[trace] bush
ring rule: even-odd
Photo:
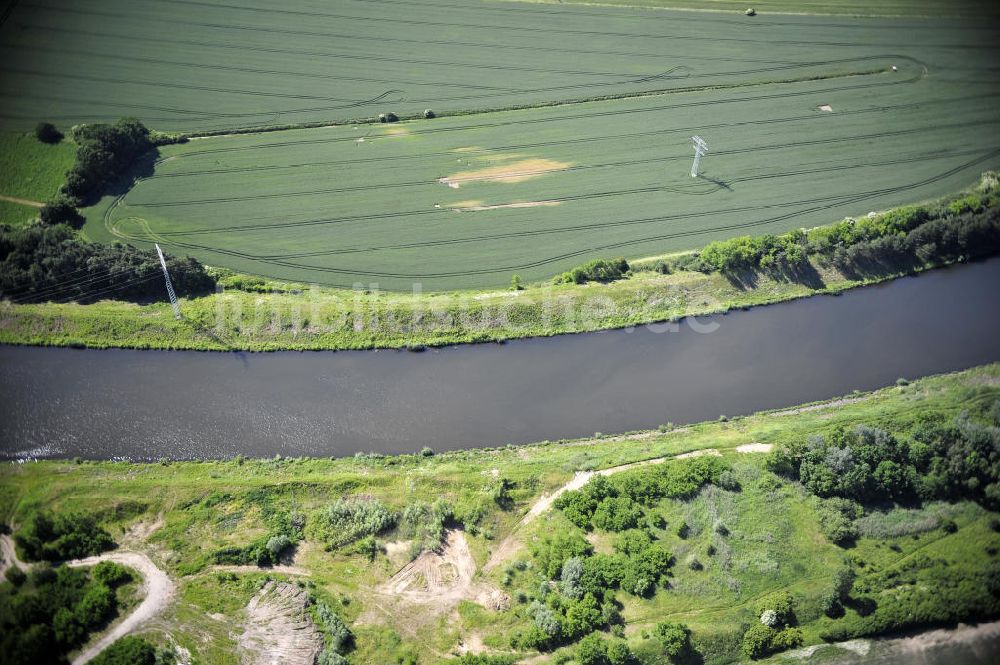
[[[434,455],[433,449],[425,445],[420,452],[421,457],[430,457]]]
[[[5,573],[5,579],[15,587],[20,587],[27,579],[27,574],[22,569],[15,565],[11,565]]]
[[[94,580],[110,588],[114,588],[133,580],[133,576],[128,569],[117,563],[110,561],[102,561],[93,567],[92,574]]]
[[[436,117],[436,115],[434,111],[430,109],[425,109],[423,113],[423,117],[427,119],[432,119]]]
[[[35,515],[25,524],[15,536],[15,540],[28,560],[58,561],[85,557],[95,555],[114,547],[114,542],[109,534],[98,526],[93,516],[80,513],[51,514],[42,512]]]
[[[74,229],[79,229],[84,225],[85,219],[78,211],[74,205],[73,201],[64,195],[59,195],[45,204],[39,211],[39,218],[44,225],[51,226],[59,224],[65,224]]]
[[[156,665],[156,651],[152,645],[140,637],[134,636],[128,636],[118,640],[105,649],[91,661],[95,665]]]
[[[35,135],[38,140],[47,144],[57,144],[65,137],[53,124],[46,122],[39,122],[35,128]]]
[[[338,499],[333,505],[321,512],[314,524],[321,538],[329,543],[331,548],[340,547],[365,536],[376,535],[394,526],[397,520],[397,515],[377,499]]]
[[[384,123],[389,123],[398,121],[398,116],[390,111],[385,113],[380,113],[378,117],[379,122]]]
[[[283,552],[289,548],[292,544],[291,538],[284,534],[279,534],[269,538],[266,544],[266,548],[271,554],[274,560],[277,560]]]
[[[610,497],[602,500],[595,509],[592,520],[594,526],[599,529],[616,532],[633,528],[639,524],[643,516],[642,508],[628,497]]]

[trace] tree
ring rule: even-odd
[[[35,128],[35,135],[38,140],[44,143],[51,144],[57,144],[63,139],[63,135],[53,124],[46,122],[39,122]]]
[[[664,654],[673,659],[679,658],[690,651],[691,647],[690,639],[691,633],[690,629],[684,624],[671,622],[661,622],[656,625],[655,632],[656,636],[662,645]]]
[[[513,274],[511,281],[511,290],[518,291],[523,289],[520,276],[517,274]]]
[[[576,661],[581,665],[607,665],[608,661],[607,654],[607,644],[598,633],[592,633],[581,640],[577,648],[576,655]]]

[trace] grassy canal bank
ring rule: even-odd
[[[238,641],[255,628],[246,608],[271,580],[301,588],[338,621],[309,614],[329,649],[332,631],[350,638],[335,643],[350,663],[437,663],[475,652],[508,664],[542,653],[547,662],[584,661],[588,649],[631,653],[638,663],[661,663],[670,643],[707,665],[738,661],[804,645],[1000,616],[995,585],[1000,576],[996,442],[1000,408],[1000,365],[995,364],[815,404],[677,429],[497,449],[395,456],[363,455],[343,459],[283,458],[151,463],[51,461],[0,466],[0,518],[18,534],[42,514],[84,513],[125,548],[145,553],[178,584],[176,599],[140,633],[153,644],[189,650],[192,663],[239,663]],[[771,609],[775,626],[763,626],[758,618]],[[829,465],[843,463],[850,470],[833,477]]]

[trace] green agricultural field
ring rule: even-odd
[[[98,240],[157,241],[170,252],[191,254],[211,264],[275,278],[340,286],[376,283],[383,289],[408,290],[415,281],[432,291],[507,285],[515,272],[528,281],[545,278],[596,257],[622,255],[632,258],[699,247],[711,240],[744,233],[779,232],[937,196],[957,189],[1000,161],[996,95],[963,82],[925,76],[922,61],[885,57],[850,65],[878,72],[838,78],[635,98],[380,125],[355,125],[198,140],[164,148],[154,172],[121,197],[108,197],[88,212],[87,235]],[[702,177],[691,179],[689,136],[697,132],[710,142]],[[956,70],[941,77],[966,77]]]
[[[336,286],[377,283],[382,289],[435,291],[507,285],[515,272],[528,281],[543,279],[595,257],[621,255],[632,258],[688,249],[737,233],[781,231],[940,195],[999,164],[995,28],[990,20],[765,15],[523,3],[371,2],[256,4],[245,6],[198,0],[104,0],[85,6],[52,0],[17,5],[0,29],[0,47],[12,53],[2,67],[0,126],[21,127],[44,118],[63,125],[135,115],[155,130],[203,133],[251,127],[341,123],[307,130],[197,140],[163,149],[155,170],[128,192],[88,210],[87,237],[163,246],[216,265],[270,277]],[[688,177],[691,134],[705,137],[711,147],[700,179]],[[414,118],[430,107],[440,117],[384,125],[348,122],[387,112]]]
[[[76,146],[66,140],[54,145],[48,145],[41,142],[31,133],[0,132],[0,222],[18,226],[38,216],[37,205],[46,201],[55,195],[64,181],[66,173],[73,163]]]

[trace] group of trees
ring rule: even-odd
[[[772,469],[800,480],[809,491],[821,497],[839,497],[863,503],[884,502],[912,503],[932,499],[974,499],[993,509],[1000,507],[1000,428],[995,424],[983,424],[963,414],[949,421],[937,416],[921,418],[910,432],[894,434],[882,429],[861,425],[848,429],[839,429],[826,436],[812,435],[808,439],[777,448],[768,462]],[[837,510],[849,517],[850,507],[838,506]]]
[[[596,259],[563,273],[557,278],[557,282],[582,284],[590,281],[603,282],[613,281],[625,277],[631,268],[624,258],[615,259]]]
[[[20,528],[15,536],[15,541],[27,559],[32,560],[57,561],[93,556],[116,546],[110,534],[98,525],[95,517],[82,513],[52,513],[42,512],[33,516]]]
[[[54,226],[33,225],[16,229],[0,225],[0,295],[21,302],[72,301],[87,302],[109,297],[137,301],[163,297],[162,270],[155,252],[121,244],[106,245],[82,241],[67,225],[59,224]],[[214,288],[214,281],[197,259],[170,257],[167,264],[175,290],[180,295],[196,295],[211,292]]]
[[[127,173],[138,158],[154,148],[149,131],[137,118],[122,118],[114,124],[86,124],[73,127],[72,138],[78,147],[75,164],[67,174],[67,179],[62,188],[63,193],[79,205],[90,201]]]
[[[63,566],[53,568],[47,564],[36,564],[26,576],[20,576],[15,583],[0,593],[0,653],[4,653],[4,662],[15,664],[54,663],[65,662],[65,655],[85,641],[88,634],[102,626],[114,616],[117,610],[116,587],[133,579],[128,570],[113,562],[102,562],[90,570]]]
[[[81,228],[85,220],[76,207],[92,201],[125,176],[142,155],[153,155],[154,142],[148,129],[134,118],[124,118],[113,124],[81,125],[73,128],[73,139],[78,145],[76,160],[59,195],[39,210],[39,224],[17,229],[0,225],[0,297],[8,297],[16,302],[73,301],[86,302],[106,298],[140,301],[164,296],[163,284],[158,281],[160,268],[157,255],[152,250],[145,251],[123,244],[104,245],[82,241],[72,230]],[[168,268],[176,291],[181,295],[200,295],[214,290],[215,282],[196,259],[168,257]],[[35,131],[39,139],[48,142],[60,141],[62,136],[51,124],[41,122]]]
[[[595,476],[582,489],[563,493],[554,504],[571,522],[584,529],[596,528],[608,531],[621,531],[639,526],[644,518],[643,505],[650,506],[664,498],[682,499],[692,496],[705,484],[720,481],[726,470],[726,464],[717,458],[708,456],[681,460],[666,464],[621,473],[609,478],[601,475]]]
[[[586,530],[595,528],[616,533],[613,553],[597,553],[579,531],[568,526],[548,533],[532,544],[531,551],[539,578],[538,592],[526,610],[533,626],[513,637],[514,647],[547,649],[571,642],[602,628],[613,628],[622,621],[613,591],[618,588],[634,596],[647,597],[653,594],[658,586],[665,585],[674,562],[674,556],[658,542],[652,528],[666,527],[661,518],[646,515],[644,506],[651,506],[664,497],[679,498],[691,496],[703,485],[716,479],[727,467],[719,459],[705,457],[678,461],[674,464],[653,466],[609,477],[597,475],[579,490],[566,492],[557,499],[555,505],[574,525]],[[610,663],[625,655],[617,645],[594,635],[579,645],[591,663]],[[689,632],[667,631],[663,638],[680,649],[689,647]]]
[[[715,241],[706,246],[699,254],[702,265],[710,270],[726,273],[739,273],[747,271],[761,271],[773,273],[785,273],[797,271],[807,260],[806,236],[803,231],[799,230],[783,235],[743,236],[721,241]]]
[[[741,651],[744,656],[755,659],[760,658],[801,645],[803,641],[802,631],[796,627],[793,598],[787,593],[777,593],[758,602],[754,608],[758,620],[753,623],[744,634],[741,647]]]
[[[809,256],[834,265],[847,274],[861,275],[992,254],[1000,250],[1000,194],[994,178],[987,174],[976,191],[955,199],[934,204],[904,207],[805,231],[797,230],[781,235],[743,236],[710,243],[695,257],[686,257],[675,266],[734,275],[757,272],[794,278],[809,270]],[[665,263],[661,272],[669,272],[671,266]]]

